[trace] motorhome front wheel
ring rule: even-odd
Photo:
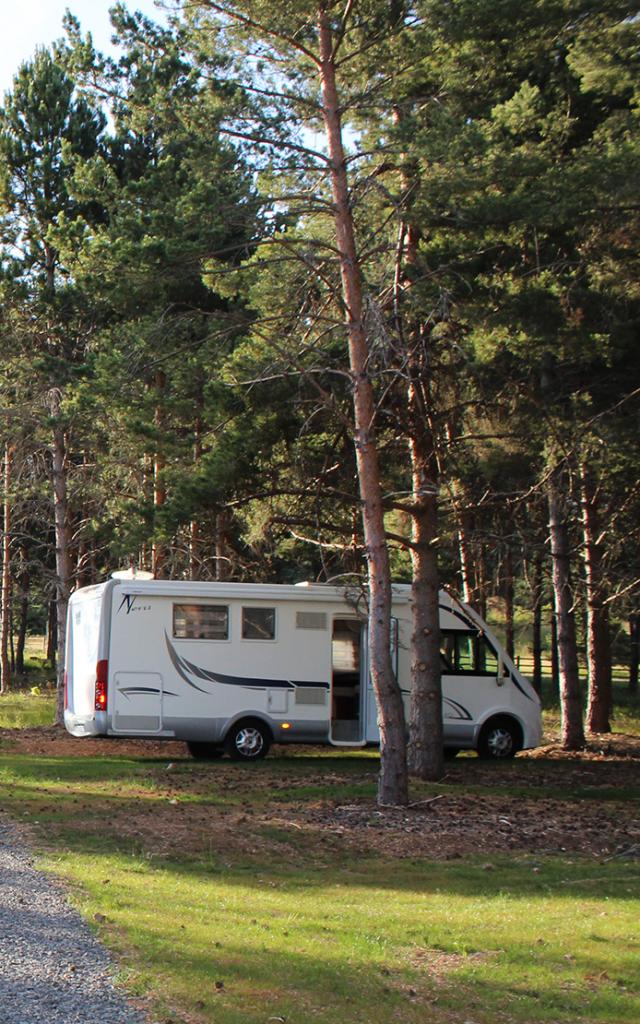
[[[520,727],[516,722],[508,718],[495,718],[486,723],[481,730],[477,749],[480,757],[486,759],[510,759],[522,748],[522,740]]]
[[[271,745],[271,738],[265,725],[257,721],[238,722],[228,733],[225,745],[227,751],[232,759],[239,760],[255,760],[265,757]]]

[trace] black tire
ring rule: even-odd
[[[477,748],[479,757],[489,760],[505,760],[513,758],[522,747],[522,734],[519,724],[513,719],[506,717],[496,717],[485,723],[480,733]]]
[[[209,761],[216,760],[222,757],[224,752],[223,748],[210,742],[198,742],[187,742],[187,748],[191,756],[197,760],[205,760]]]
[[[225,750],[233,760],[242,761],[255,761],[265,757],[272,743],[272,736],[267,726],[261,721],[254,719],[247,719],[235,723],[229,731],[225,740]]]

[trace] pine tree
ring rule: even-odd
[[[353,207],[353,191],[345,146],[343,120],[353,89],[353,58],[365,43],[370,5],[349,6],[343,11],[331,2],[300,2],[276,10],[265,4],[204,1],[188,6],[194,27],[217,38],[228,36],[240,48],[248,43],[263,56],[258,78],[247,72],[251,65],[245,65],[242,83],[246,96],[254,97],[241,112],[245,117],[227,125],[233,135],[269,153],[273,170],[288,175],[281,180],[295,185],[285,204],[304,222],[305,215],[323,207],[331,222],[331,237],[324,235],[329,245],[316,248],[316,258],[323,262],[330,251],[334,261],[329,288],[327,314],[341,320],[347,358],[342,365],[351,378],[354,440],[368,572],[369,614],[368,644],[372,679],[377,700],[382,753],[379,792],[380,803],[407,803],[405,726],[401,692],[392,670],[390,651],[391,580],[378,441],[376,437],[377,399],[370,366],[374,339],[366,320],[365,285],[361,252],[362,244]],[[315,151],[303,141],[302,128],[312,126],[323,131],[326,152]],[[316,247],[316,240],[306,236],[303,243]],[[318,276],[318,283],[325,287],[328,279]],[[296,258],[306,259],[298,246]],[[337,289],[333,277],[333,270],[339,275]],[[312,184],[315,171],[320,180]]]
[[[68,500],[70,437],[64,407],[65,392],[83,363],[86,334],[82,310],[72,280],[73,266],[60,260],[60,241],[64,236],[69,242],[74,235],[69,225],[93,211],[79,207],[68,190],[75,163],[91,158],[96,152],[105,119],[77,94],[68,67],[68,51],[60,44],[50,50],[41,50],[19,69],[0,115],[1,196],[4,231],[4,298],[15,312],[12,325],[14,344],[29,352],[33,370],[31,398],[47,411],[49,417],[51,473],[55,527],[59,697],[58,720],[61,716],[62,680],[67,605],[72,581],[71,544],[72,524]]]

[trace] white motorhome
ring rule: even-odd
[[[367,664],[366,623],[363,593],[321,584],[283,585],[185,582],[141,579],[134,576],[80,589],[71,596],[68,615],[65,684],[65,726],[73,736],[149,737],[184,740],[194,757],[216,757],[225,752],[236,758],[250,760],[264,756],[272,743],[324,743],[339,746],[362,746],[379,741],[375,701]],[[444,743],[449,752],[474,748],[483,757],[504,758],[539,744],[541,737],[540,703],[534,689],[500,647],[485,623],[469,608],[442,591],[441,599]],[[409,586],[393,586],[393,659],[405,699],[409,699],[411,614]]]

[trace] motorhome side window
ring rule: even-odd
[[[477,642],[477,648],[478,672],[491,675],[498,675],[498,658],[496,653],[484,637],[480,636]]]
[[[480,675],[497,675],[498,669],[498,661],[496,653],[483,636],[460,631],[451,631],[443,630],[441,634],[441,655],[442,669],[444,673],[461,674],[466,673]]]
[[[229,635],[229,611],[227,606],[186,604],[174,604],[173,609],[173,637],[182,639],[228,640]]]
[[[249,607],[242,607],[242,638],[250,640],[275,640],[275,608]]]

